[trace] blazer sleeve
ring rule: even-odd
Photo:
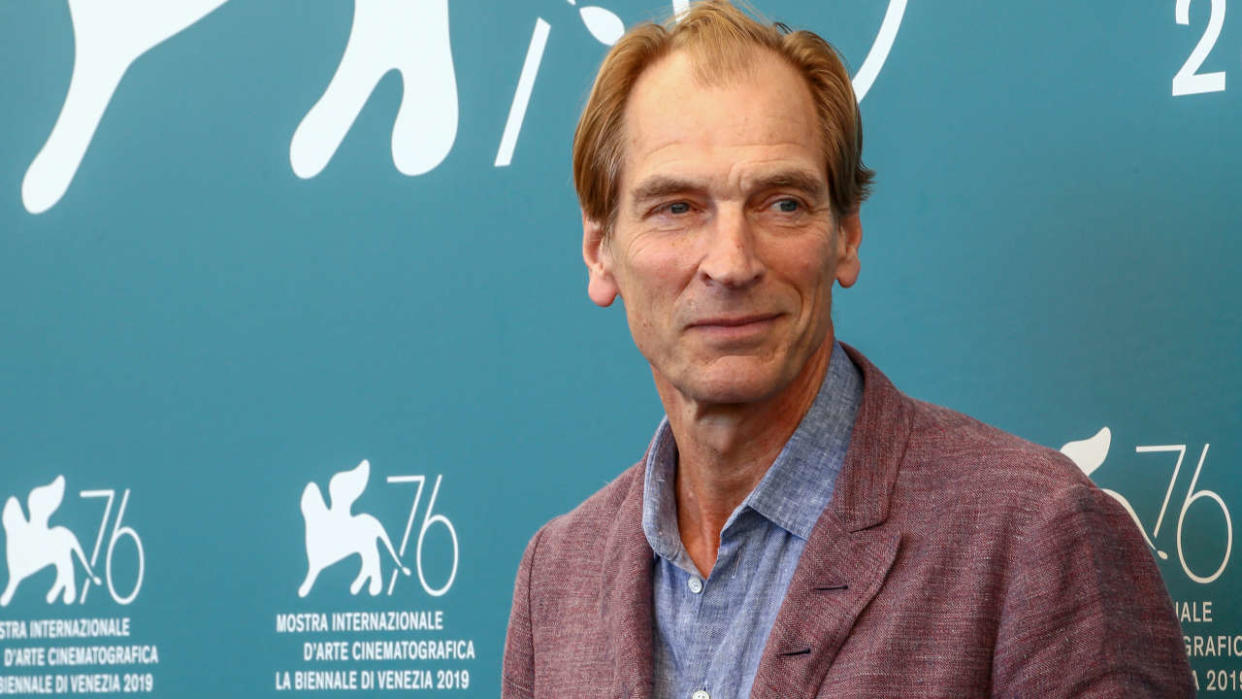
[[[1092,485],[1077,483],[1049,496],[1031,514],[1011,553],[993,662],[993,695],[1005,697],[1194,697],[1195,691],[1179,625],[1154,559],[1131,519],[1114,499]]]
[[[502,699],[534,699],[534,665],[535,661],[531,609],[531,580],[535,553],[539,540],[543,533],[542,528],[528,543],[520,563],[515,583],[513,600],[506,638],[502,675]]]

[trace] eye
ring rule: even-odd
[[[796,199],[786,197],[778,200],[772,204],[778,212],[785,213],[798,213],[803,207],[801,202]]]
[[[666,205],[666,209],[668,213],[676,215],[683,215],[690,212],[691,208],[688,202],[680,201]]]

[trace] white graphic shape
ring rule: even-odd
[[[1111,440],[1111,431],[1106,425],[1094,435],[1086,439],[1068,442],[1059,450],[1068,457],[1082,470],[1084,474],[1089,476],[1104,463],[1110,448]]]
[[[534,84],[539,70],[550,30],[550,24],[541,17],[536,22],[524,61],[494,163],[494,167],[505,167],[511,164],[515,147],[529,103]],[[595,6],[585,6],[578,9],[582,21],[594,38],[605,45],[612,45],[624,34],[625,28],[621,19],[609,10]],[[575,5],[577,0],[568,0],[570,5]]]
[[[105,3],[94,0],[69,0],[69,8],[73,26],[75,47],[73,71],[65,102],[48,139],[27,170],[21,187],[24,207],[32,214],[42,213],[57,203],[67,191],[113,95],[128,67],[142,54],[193,24],[225,2],[221,0],[111,0]]]
[[[857,101],[861,102],[874,83],[887,59],[897,35],[908,0],[891,0],[876,38],[866,58],[854,77],[852,82]]]
[[[585,6],[579,9],[582,20],[590,32],[599,42],[610,46],[620,39],[625,30],[622,20],[616,15],[605,8],[594,6]]]
[[[5,503],[2,516],[3,525],[6,535],[6,554],[9,577],[8,583],[0,599],[0,606],[8,606],[21,581],[48,566],[55,566],[57,575],[53,585],[46,595],[46,602],[52,604],[59,595],[65,604],[73,603],[77,597],[73,555],[80,562],[91,580],[97,585],[101,582],[93,573],[76,536],[64,526],[48,527],[50,516],[60,507],[65,489],[65,478],[59,474],[50,484],[33,488],[28,497],[29,521],[24,515],[17,497],[10,496]]]
[[[455,139],[458,123],[457,87],[451,49],[447,0],[356,0],[351,34],[337,70],[319,101],[313,106],[296,129],[290,147],[291,167],[297,176],[308,179],[319,174],[330,161],[382,77],[391,70],[398,70],[403,80],[402,98],[393,126],[391,144],[394,166],[403,174],[413,176],[431,171],[447,156]]]
[[[507,167],[512,161],[513,154],[529,102],[536,76],[538,72],[550,29],[550,24],[538,17],[519,78],[494,165],[496,167]]]
[[[1222,71],[1200,74],[1198,71],[1214,47],[1223,27],[1226,10],[1226,0],[1212,0],[1210,4],[1210,14],[1204,33],[1181,68],[1174,76],[1172,82],[1172,96],[1179,96],[1224,91],[1226,87],[1226,73]],[[1189,9],[1192,0],[1177,0],[1175,4],[1175,22],[1180,25],[1190,25]]]
[[[350,586],[351,594],[357,595],[366,583],[371,596],[378,595],[382,588],[380,557],[377,541],[382,542],[396,564],[406,576],[412,572],[401,563],[388,535],[379,521],[369,514],[352,515],[351,510],[353,504],[366,488],[370,473],[370,464],[364,459],[356,468],[335,474],[329,482],[330,507],[325,504],[318,486],[313,482],[308,483],[302,494],[301,507],[305,522],[305,538],[308,563],[308,572],[298,591],[299,597],[306,597],[310,592],[318,575],[326,568],[354,554],[361,556],[361,566],[358,576]]]

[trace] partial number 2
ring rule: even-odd
[[[1177,96],[1224,91],[1226,84],[1226,75],[1224,71],[1198,74],[1198,71],[1214,47],[1222,30],[1226,11],[1226,0],[1210,0],[1210,13],[1205,31],[1181,68],[1172,78],[1172,95]],[[1176,0],[1175,9],[1175,21],[1180,25],[1190,25],[1189,10],[1193,0]],[[1207,0],[1199,0],[1199,6]]]

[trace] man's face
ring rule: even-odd
[[[584,219],[584,254],[590,273],[589,295],[602,307],[622,296],[635,345],[651,364],[660,391],[670,388],[691,401],[712,404],[753,402],[772,397],[800,376],[810,357],[829,348],[831,291],[834,280],[848,287],[857,279],[861,228],[856,214],[837,220],[832,216],[820,135],[809,89],[793,69],[768,52],[756,52],[753,71],[708,87],[695,82],[691,58],[678,51],[645,70],[633,88],[625,115],[625,153],[615,225],[605,241],[600,223]]]

